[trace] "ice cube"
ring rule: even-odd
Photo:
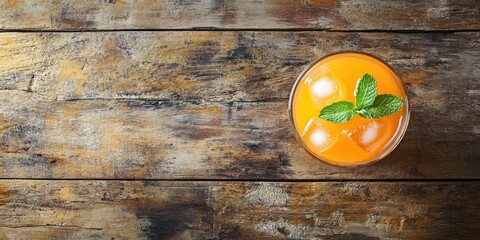
[[[314,77],[308,77],[305,81],[309,89],[312,100],[316,107],[320,109],[332,102],[332,101],[336,96],[340,95],[341,88],[339,82],[331,72],[326,69],[319,74]]]
[[[323,125],[320,119],[316,118],[312,118],[307,124],[302,134],[302,138],[309,149],[316,153],[324,152],[332,146],[337,140],[337,136],[333,132]]]
[[[349,138],[366,151],[371,152],[375,150],[380,147],[380,144],[384,141],[386,137],[386,133],[388,132],[389,124],[387,121],[379,119],[373,121],[366,124],[361,125],[354,129],[342,132],[347,135]]]
[[[327,98],[335,94],[336,89],[336,85],[335,82],[328,78],[324,77],[325,78],[321,78],[313,83],[311,86],[311,90],[312,94],[313,95],[318,98]]]

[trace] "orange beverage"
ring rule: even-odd
[[[316,61],[307,67],[298,78],[292,90],[289,105],[290,118],[296,138],[309,153],[321,160],[334,165],[347,166],[355,166],[373,162],[381,159],[390,153],[400,142],[407,128],[409,117],[409,110],[408,99],[403,84],[390,67],[382,61],[368,54],[357,52],[341,52],[326,56]],[[347,101],[355,103],[357,83],[364,74],[369,74],[376,80],[377,88],[377,94],[391,94],[396,96],[404,102],[397,112],[384,117],[368,119],[357,114],[348,121],[341,123],[336,123],[319,118],[320,111],[327,106],[339,101]]]

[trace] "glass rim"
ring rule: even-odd
[[[318,58],[307,65],[298,76],[293,85],[289,96],[288,109],[290,127],[296,139],[308,153],[317,159],[330,165],[344,167],[355,167],[369,165],[377,162],[389,155],[399,144],[403,138],[408,128],[410,116],[410,107],[409,100],[404,82],[399,77],[390,64],[375,56],[365,52],[350,50],[339,51],[328,54]],[[404,119],[401,120],[400,132],[397,131],[391,139],[386,143],[390,145],[384,149],[370,160],[360,163],[344,164],[327,160],[314,153],[306,146],[296,128],[293,118],[293,101],[296,90],[301,80],[309,70],[319,62],[329,57],[340,54],[344,54],[347,53],[352,53],[364,55],[370,57],[379,61],[387,67],[393,74],[402,87],[405,94],[404,104],[405,108],[405,112],[403,115]]]

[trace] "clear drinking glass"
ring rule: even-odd
[[[378,161],[385,157],[395,149],[402,139],[407,129],[410,116],[410,110],[408,97],[406,93],[405,85],[394,71],[391,66],[380,59],[376,57],[366,53],[354,51],[343,51],[324,56],[316,60],[307,66],[301,73],[295,82],[291,91],[288,108],[291,127],[294,135],[303,148],[310,154],[318,159],[330,164],[338,166],[345,166],[350,167],[368,164]],[[371,69],[377,64],[379,68],[378,71],[383,74],[388,74],[391,83],[381,83],[385,86],[395,85],[399,92],[404,92],[400,96],[404,103],[402,107],[403,111],[399,118],[396,130],[392,129],[396,126],[391,127],[391,136],[376,153],[361,161],[354,161],[354,159],[334,159],[331,157],[325,157],[323,153],[317,152],[307,146],[299,131],[300,126],[297,125],[295,116],[300,115],[302,110],[307,111],[307,108],[303,109],[303,105],[311,105],[310,103],[302,104],[295,102],[302,100],[301,95],[305,90],[298,91],[299,88],[303,88],[307,85],[306,76],[317,70],[322,65],[330,62],[333,64],[348,56],[352,57],[351,62],[344,59],[345,63],[352,63],[352,66],[366,66]],[[340,145],[336,149],[347,151],[353,150],[351,146],[347,144],[343,149]],[[359,63],[356,65],[356,58],[358,58]],[[349,66],[344,66],[347,72]],[[339,79],[340,84],[342,84],[343,79]],[[345,72],[336,70],[341,74]],[[345,94],[353,94],[353,92],[348,92]],[[316,109],[319,113],[321,109]],[[343,140],[346,137],[341,136]],[[381,90],[379,83],[379,91]],[[363,70],[357,70],[360,72]],[[310,108],[308,111],[312,111]]]

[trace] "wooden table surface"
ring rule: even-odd
[[[0,239],[417,239],[479,239],[480,231],[480,6],[478,0],[399,1],[331,0],[237,0],[141,0],[55,1],[0,0]],[[342,50],[360,50],[380,57],[393,66],[406,85],[412,111],[410,125],[402,142],[392,154],[375,165],[357,168],[332,167],[316,160],[300,147],[290,130],[287,111],[289,93],[297,76],[308,63],[323,55]]]

